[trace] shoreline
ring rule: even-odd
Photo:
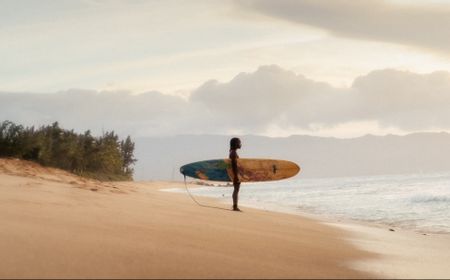
[[[213,207],[198,207],[187,194],[173,193],[160,190],[170,188],[184,188],[183,182],[102,182],[84,179],[63,171],[15,161],[0,160],[0,254],[0,278],[347,278],[437,277],[447,278],[449,274],[443,268],[449,263],[446,254],[449,243],[434,236],[423,236],[422,241],[401,232],[386,232],[382,234],[371,228],[366,232],[339,222],[337,226],[314,218],[243,207],[244,213],[233,212],[214,198],[202,197],[200,201]],[[422,245],[431,246],[433,250],[424,255],[425,260],[417,258],[424,252]],[[418,241],[420,246],[410,247]],[[433,270],[443,274],[432,274]]]
[[[426,235],[449,236],[450,239],[450,232],[444,231],[435,231],[431,230],[417,229],[400,225],[379,222],[375,222],[341,216],[334,216],[330,214],[322,214],[309,212],[306,210],[293,210],[286,207],[284,208],[274,204],[265,203],[266,206],[259,206],[254,203],[248,203],[240,201],[239,204],[245,207],[259,210],[301,216],[327,223],[333,224],[334,222],[338,223],[351,224],[370,227],[391,229],[414,233],[417,234]],[[225,205],[230,204],[231,206],[231,198],[219,198],[217,197],[199,194],[194,194],[194,196],[205,198],[213,199]],[[166,192],[182,194],[186,192],[184,185],[178,187],[162,188],[161,190]],[[189,188],[194,189],[209,187],[219,188],[223,186],[216,186],[198,185],[194,183],[190,185],[188,183]],[[176,184],[183,184],[183,182],[177,181],[167,181]],[[230,187],[229,192],[232,192]]]
[[[416,230],[399,226],[340,217],[336,217],[286,209],[279,207],[259,207],[253,204],[246,204],[245,202],[240,204],[245,207],[267,212],[272,212],[290,215],[294,215],[310,219],[322,224],[331,226],[345,231],[348,237],[344,238],[359,249],[373,254],[378,257],[371,258],[361,261],[356,261],[350,266],[358,270],[368,272],[383,278],[432,278],[441,279],[450,277],[450,269],[447,264],[450,263],[450,233],[446,232],[437,232]],[[185,191],[184,188],[161,189],[165,191],[182,194]],[[203,198],[213,199],[222,204],[229,204],[223,199],[201,195],[197,195]]]

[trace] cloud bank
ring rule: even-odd
[[[103,91],[73,90],[49,94],[27,93],[0,93],[0,120],[8,120],[27,125],[39,125],[59,121],[64,127],[82,131],[89,129],[96,133],[106,130],[113,130],[121,134],[128,134],[136,136],[155,136],[185,134],[266,134],[269,127],[277,127],[281,130],[288,127],[312,131],[318,127],[333,127],[353,122],[374,121],[385,127],[394,127],[408,131],[435,129],[450,130],[450,73],[445,71],[426,74],[420,74],[389,69],[373,71],[366,75],[358,77],[350,88],[338,88],[326,83],[315,81],[290,71],[285,70],[275,65],[261,67],[252,73],[240,73],[230,81],[223,83],[213,80],[207,82],[191,93],[188,99],[163,94],[159,92],[148,92],[136,95],[123,91]]]
[[[416,46],[448,53],[450,48],[450,5],[434,5],[425,3],[429,5],[396,4],[391,2],[379,0],[352,1],[342,0],[285,0],[281,1],[263,0],[248,1],[237,1],[245,9],[272,17],[321,28],[327,30],[334,35],[352,38],[391,42]]]

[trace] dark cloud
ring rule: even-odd
[[[152,92],[135,95],[125,92],[101,92],[81,90],[74,90],[50,94],[14,93],[0,93],[0,120],[7,119],[27,125],[40,125],[58,121],[65,127],[82,131],[90,129],[99,134],[103,130],[114,130],[120,134],[143,135],[168,135],[193,133],[224,134],[238,131],[244,133],[263,133],[271,126],[310,129],[314,127],[330,127],[356,121],[377,121],[381,126],[394,127],[406,130],[443,129],[450,129],[450,73],[441,71],[428,74],[421,74],[387,69],[375,71],[356,79],[350,88],[337,88],[325,83],[315,81],[273,65],[261,67],[253,73],[241,73],[229,82],[208,81],[192,93],[189,99]]]
[[[316,27],[322,28],[337,36],[391,42],[437,50],[448,53],[450,48],[450,6],[444,5],[400,5],[381,0],[350,1],[346,0],[284,0],[280,1],[264,0],[237,1],[243,8],[269,16]]]

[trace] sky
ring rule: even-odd
[[[185,134],[253,134],[281,137],[298,134],[347,138],[371,134],[403,134],[421,131],[450,131],[450,0],[376,0],[356,1],[340,0],[174,1],[28,0],[0,1],[0,121],[7,119],[25,125],[40,125],[58,121],[63,127],[80,131],[91,129],[95,134],[108,129],[137,137]]]

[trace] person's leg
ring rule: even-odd
[[[236,183],[238,184],[234,184],[234,190],[232,195],[233,201],[233,210],[239,210],[238,205],[238,195],[240,187],[240,183]]]

